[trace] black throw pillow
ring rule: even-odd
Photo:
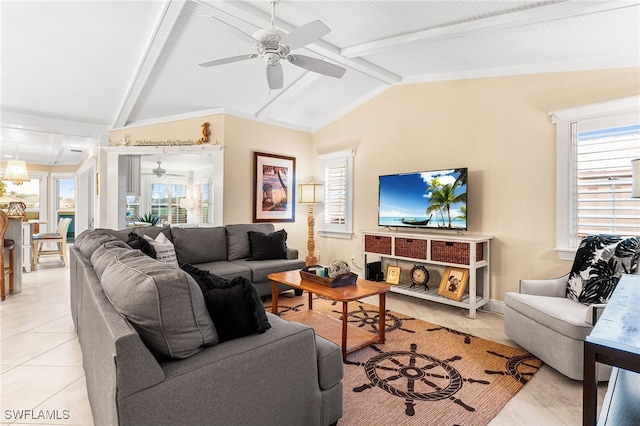
[[[133,249],[138,249],[148,256],[152,258],[156,259],[157,255],[155,250],[151,244],[145,239],[134,232],[128,233],[128,240],[125,242]]]
[[[257,290],[250,280],[243,277],[236,277],[229,280],[195,267],[189,264],[184,264],[181,268],[191,275],[201,288],[209,314],[218,333],[220,342],[226,341],[258,333],[263,333],[271,327]]]
[[[283,229],[269,234],[253,231],[248,231],[250,244],[251,258],[253,260],[286,259],[286,243],[287,235],[286,231]]]

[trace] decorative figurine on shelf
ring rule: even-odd
[[[206,122],[201,125],[202,131],[202,138],[198,139],[196,142],[197,145],[204,143],[208,143],[210,139],[210,133],[211,135],[210,128],[210,122]]]
[[[428,270],[424,266],[420,265],[416,265],[410,270],[410,275],[412,283],[410,287],[412,287],[415,285],[420,285],[424,286],[425,291],[430,289],[427,284],[429,280],[430,276]]]

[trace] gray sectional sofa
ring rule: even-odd
[[[218,338],[201,290],[195,280],[183,270],[147,256],[123,243],[128,231],[90,230],[79,235],[70,250],[71,311],[81,347],[89,400],[95,425],[311,425],[324,426],[337,423],[342,414],[343,369],[340,349],[337,345],[315,334],[312,328],[298,323],[285,321],[263,310],[270,327],[265,331],[224,341]],[[213,260],[201,251],[216,251],[214,235],[220,228],[146,229],[142,233],[164,232],[172,236],[178,258],[202,260],[198,265],[217,268],[222,274],[258,277],[268,272],[246,259],[227,260]],[[234,230],[248,229],[246,225],[230,226]]]
[[[305,264],[303,260],[298,259],[298,250],[293,248],[286,248],[286,258],[282,259],[255,260],[251,258],[251,250],[248,232],[260,232],[266,234],[275,233],[274,225],[270,223],[260,223],[258,224],[233,224],[217,227],[152,227],[132,228],[121,230],[97,229],[96,232],[109,233],[124,241],[128,241],[128,234],[134,232],[141,236],[146,235],[155,239],[160,232],[164,233],[174,244],[177,258],[179,264],[187,263],[225,278],[231,278],[242,276],[252,281],[261,296],[271,295],[271,283],[266,276],[272,273],[304,268]],[[280,292],[291,289],[280,284]]]

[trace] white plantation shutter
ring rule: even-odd
[[[320,229],[320,235],[337,237],[350,238],[352,233],[352,227],[353,161],[353,150],[347,150],[334,153],[321,155],[324,183],[324,202],[323,207],[324,213]]]
[[[210,184],[207,182],[200,184],[200,207],[199,205],[200,217],[201,223],[210,223],[210,219],[209,215],[210,209]]]
[[[576,143],[576,192],[577,236],[580,238],[592,234],[640,235],[640,200],[631,198],[632,181],[631,168],[631,159],[640,157],[640,125],[636,125],[580,131],[583,127],[588,129],[589,125],[571,127],[577,132]]]
[[[346,221],[346,217],[347,167],[346,161],[342,161],[341,164],[336,164],[328,165],[325,169],[325,212],[324,221],[328,224],[344,224]]]

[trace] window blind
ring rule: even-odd
[[[579,238],[592,234],[640,235],[640,200],[631,198],[632,181],[631,168],[631,160],[640,157],[640,125],[631,125],[610,128],[582,131],[578,131],[575,141],[576,169],[576,214],[577,234]]]
[[[325,210],[324,219],[324,224],[333,224],[343,225],[346,223],[347,195],[347,161],[337,161],[332,164],[328,164],[325,168],[325,183],[324,206]]]

